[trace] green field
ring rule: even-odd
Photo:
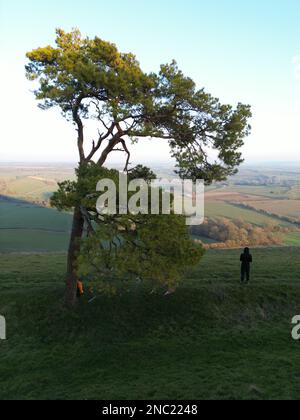
[[[69,234],[71,227],[71,216],[66,213],[62,213],[55,210],[12,199],[5,201],[0,199],[0,253],[15,252],[57,252],[66,251],[69,239]],[[208,202],[206,205],[206,214],[210,217],[223,217],[235,219],[242,218],[247,221],[256,225],[261,226],[271,223],[278,223],[278,219],[263,215],[251,210],[242,209],[236,206],[230,204],[219,202]],[[295,233],[291,233],[286,236],[284,244],[289,246],[300,245],[300,234]],[[212,243],[215,241],[202,237],[194,237],[201,240],[207,244]],[[290,223],[279,221],[279,224],[286,226],[291,226]]]
[[[14,230],[0,229],[0,253],[17,252],[65,252],[68,246],[69,240],[68,234],[56,232],[30,229],[18,229]]]
[[[182,287],[173,296],[151,295],[136,287],[128,294],[111,298],[100,296],[91,303],[86,302],[90,296],[85,297],[75,312],[67,313],[62,309],[63,275],[65,268],[65,255],[26,256],[0,255],[1,276],[0,313],[7,318],[8,340],[0,342],[0,399],[219,399],[299,399],[300,367],[300,343],[291,339],[291,318],[300,312],[300,269],[299,248],[253,250],[254,262],[252,283],[247,286],[239,285],[239,251],[209,251],[198,268],[187,276]]]
[[[285,245],[290,246],[300,246],[300,233],[289,233],[285,238]]]
[[[42,207],[28,203],[22,202],[16,200],[6,201],[0,200],[0,252],[24,252],[57,251],[65,251],[67,247],[71,225],[71,216],[65,213],[61,213],[55,210]]]
[[[236,205],[229,204],[224,202],[205,202],[205,213],[206,217],[222,217],[230,219],[242,219],[247,222],[256,225],[260,226],[264,226],[270,224],[278,224],[285,227],[293,227],[292,224],[281,220],[275,217],[268,216],[260,213],[254,210],[250,210],[239,207]]]

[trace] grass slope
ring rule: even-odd
[[[61,306],[65,260],[64,255],[24,256],[0,256],[1,276],[0,313],[7,317],[8,340],[0,342],[0,399],[214,399],[298,399],[300,391],[300,343],[291,340],[291,318],[300,311],[299,248],[254,250],[253,283],[244,287],[239,284],[239,251],[209,251],[198,268],[186,278],[184,285],[172,296],[150,295],[139,289],[132,290],[130,294],[113,298],[99,297],[89,305],[84,298],[76,312],[66,313]]]
[[[71,216],[65,213],[61,213],[53,209],[46,208],[12,199],[5,201],[0,199],[0,252],[24,252],[65,251],[67,248],[71,226]]]

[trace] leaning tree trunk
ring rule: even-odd
[[[66,283],[65,302],[68,307],[75,307],[77,299],[76,295],[77,289],[76,261],[77,254],[80,250],[80,241],[82,237],[83,233],[84,224],[84,220],[79,207],[74,208],[73,220],[72,229],[69,246],[67,264]]]

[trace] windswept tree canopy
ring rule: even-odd
[[[202,89],[198,90],[194,82],[180,71],[175,61],[170,64],[162,65],[158,74],[143,72],[134,55],[120,53],[116,46],[97,37],[93,39],[83,38],[78,30],[68,33],[57,29],[56,47],[49,46],[35,49],[27,54],[30,63],[26,66],[27,78],[39,82],[35,94],[40,103],[41,108],[46,109],[58,106],[65,117],[77,126],[78,134],[78,147],[81,164],[95,159],[102,167],[111,151],[124,151],[127,155],[125,170],[129,166],[131,141],[144,138],[158,138],[169,142],[172,155],[176,158],[179,176],[195,179],[203,179],[208,183],[217,180],[222,180],[235,172],[237,167],[242,161],[240,149],[250,129],[248,121],[251,116],[250,107],[239,103],[236,109],[229,105],[223,105],[216,99]],[[98,137],[87,150],[84,125],[84,119],[95,119],[98,123]]]

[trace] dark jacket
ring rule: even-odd
[[[242,262],[242,266],[247,267],[249,267],[253,260],[252,257],[252,255],[248,253],[242,253],[240,257],[240,261]]]

